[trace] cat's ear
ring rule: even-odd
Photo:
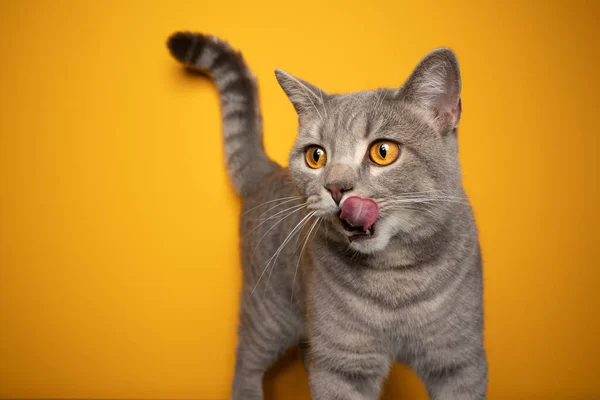
[[[324,103],[329,96],[328,94],[319,88],[284,71],[276,68],[275,73],[276,77],[280,85],[290,100],[299,116],[312,112],[316,113],[320,115],[323,111]]]
[[[429,118],[431,118],[438,132],[442,134],[455,129],[459,122],[461,114],[461,101],[460,97],[461,85],[460,71],[456,55],[452,50],[445,48],[440,48],[429,53],[422,59],[406,82],[400,90],[400,96],[405,101],[411,102],[425,110]]]

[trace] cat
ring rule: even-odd
[[[377,399],[392,362],[406,363],[418,373],[432,399],[485,399],[487,387],[487,360],[483,342],[482,263],[475,218],[462,186],[458,152],[457,127],[461,114],[461,80],[457,58],[449,48],[436,49],[425,56],[401,87],[334,95],[278,69],[275,76],[297,112],[299,124],[297,137],[286,169],[273,162],[264,152],[257,82],[240,54],[218,37],[180,31],[170,37],[167,44],[172,55],[187,67],[209,73],[220,95],[227,170],[233,186],[243,201],[239,232],[243,275],[232,399],[263,399],[262,374],[289,348],[300,343],[313,399]]]

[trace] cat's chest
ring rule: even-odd
[[[448,300],[446,296],[441,295],[445,284],[450,284],[451,280],[442,265],[423,265],[401,270],[379,270],[356,267],[343,269],[331,264],[321,264],[314,275],[312,292],[318,297],[317,306],[330,307],[338,313],[342,313],[359,323],[396,334],[410,335],[415,331],[420,331],[445,310]]]

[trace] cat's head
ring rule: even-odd
[[[311,84],[280,70],[276,71],[277,79],[299,115],[299,126],[297,138],[289,157],[289,169],[300,192],[307,197],[309,209],[329,223],[337,234],[346,237],[351,248],[362,253],[371,253],[383,250],[396,235],[424,235],[440,226],[452,215],[453,205],[462,201],[462,192],[456,132],[461,113],[460,89],[461,85],[458,61],[450,49],[438,49],[428,54],[418,65],[402,87],[344,94],[329,94]]]

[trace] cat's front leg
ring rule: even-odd
[[[312,399],[317,400],[375,400],[379,398],[383,381],[388,373],[390,362],[380,355],[376,355],[377,366],[369,371],[343,361],[334,361],[335,367],[327,362],[321,363],[318,361],[313,361],[309,368],[309,377]],[[318,359],[318,354],[311,359],[313,360]],[[334,353],[329,355],[335,357]]]
[[[420,373],[426,386],[431,399],[436,400],[456,399],[473,400],[482,400],[486,399],[488,368],[484,351],[481,349],[466,361],[458,362],[450,362],[440,365],[434,367],[430,367]]]
[[[312,398],[316,400],[375,400],[379,398],[383,381],[388,374],[391,363],[391,358],[384,340],[378,334],[378,330],[371,327],[357,315],[350,314],[340,308],[340,303],[329,301],[324,296],[311,301],[309,316],[310,347],[309,352],[308,372]]]

